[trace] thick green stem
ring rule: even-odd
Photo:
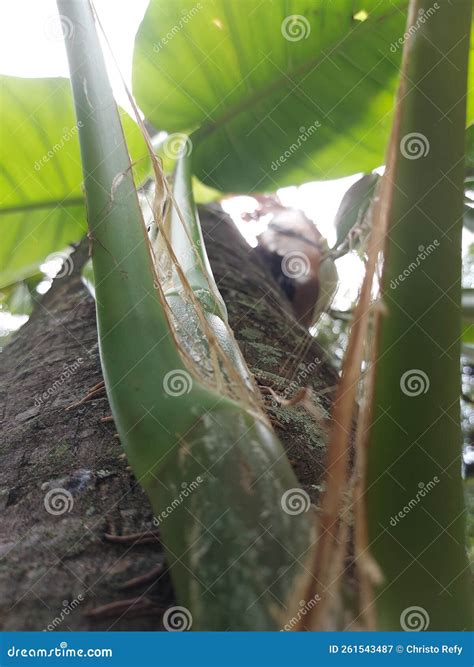
[[[399,101],[399,132],[396,138],[399,154],[387,177],[394,182],[383,282],[383,298],[387,312],[381,323],[376,379],[373,428],[369,453],[367,497],[370,548],[380,565],[386,580],[375,595],[380,629],[405,629],[409,622],[423,617],[421,625],[432,630],[461,630],[471,626],[469,573],[465,550],[465,527],[460,458],[461,436],[459,410],[460,381],[459,366],[461,322],[461,233],[462,229],[466,90],[471,0],[445,1],[411,0],[409,26],[411,36],[407,41]]]
[[[93,258],[101,359],[107,391],[117,428],[135,474],[148,493],[160,528],[179,603],[187,605],[195,629],[278,629],[298,612],[299,589],[307,575],[306,564],[314,537],[309,516],[309,496],[300,489],[280,443],[257,405],[252,406],[253,395],[245,374],[249,373],[218,307],[207,310],[189,286],[205,291],[209,285],[190,263],[181,272],[182,289],[164,299],[156,288],[157,274],[138,203],[118,114],[108,80],[90,6],[87,0],[58,0],[59,11],[74,27],[67,45],[80,138]],[[193,242],[202,239],[187,175],[177,190],[178,203],[185,209],[191,241],[182,232],[181,221],[174,219],[178,259],[185,261]],[[217,386],[208,390],[196,378],[204,367],[212,381],[212,372],[228,370],[227,377],[236,379],[232,400]],[[170,307],[178,330],[172,333],[166,315]],[[194,363],[183,363],[179,346],[187,350]],[[295,493],[303,508],[295,512],[291,499]],[[209,297],[218,300],[220,296],[209,291]],[[222,368],[209,363],[217,358]],[[245,392],[243,401],[235,387]]]
[[[169,230],[169,239],[182,269],[196,295],[208,295],[202,297],[203,307],[210,312],[218,314],[225,320],[227,320],[226,308],[215,282],[207,255],[199,222],[197,208],[194,201],[192,189],[191,156],[185,153],[177,161],[174,174],[173,185],[173,195],[176,206],[172,206]],[[174,289],[180,289],[181,285],[176,272],[174,272]]]
[[[87,0],[58,0],[59,11],[70,21],[73,28],[70,38],[66,41],[78,124],[94,273],[101,361],[109,399],[122,442],[138,477],[145,487],[154,480],[154,471],[171,446],[169,435],[173,430],[178,407],[183,429],[191,427],[197,416],[191,412],[198,398],[185,393],[179,406],[164,380],[191,382],[175,343],[156,286],[157,279],[145,226],[143,222],[118,112],[109,82],[91,8]]]

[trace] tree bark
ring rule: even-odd
[[[104,534],[126,535],[153,528],[153,517],[147,498],[129,471],[112,423],[100,421],[111,412],[103,393],[76,407],[67,409],[102,379],[95,326],[95,305],[81,281],[80,269],[87,257],[87,246],[83,243],[73,256],[74,269],[71,275],[55,280],[50,291],[40,299],[30,319],[1,355],[0,395],[3,438],[0,447],[0,627],[5,630],[69,629],[74,630],[141,630],[161,628],[159,610],[173,604],[173,589],[165,572],[155,583],[139,585],[127,592],[120,590],[120,584],[155,567],[165,559],[158,543],[133,546],[108,542]],[[280,406],[267,390],[265,398],[268,410],[302,486],[316,503],[325,460],[325,416],[338,375],[322,350],[293,317],[290,304],[221,208],[211,206],[201,210],[203,229],[212,267],[229,312],[230,323],[245,357],[259,383],[288,398],[302,386],[312,386],[321,418],[315,420],[301,406]],[[93,608],[137,595],[143,604],[106,619],[86,615]],[[55,504],[53,489],[61,489],[65,505]]]

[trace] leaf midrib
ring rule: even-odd
[[[335,53],[357,30],[367,30],[366,26],[369,25],[368,20],[355,26],[338,42],[334,45],[329,47],[323,54],[313,58],[292,70],[290,70],[263,88],[226,111],[214,122],[205,123],[192,133],[193,140],[198,142],[204,139],[218,130],[236,117],[242,112],[244,112],[281,87],[289,86],[289,81],[302,75],[311,68],[315,67],[327,57],[327,51],[331,54]],[[399,12],[399,8],[391,8],[390,10],[373,20],[374,24],[385,20],[394,14]]]

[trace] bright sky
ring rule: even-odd
[[[27,77],[68,76],[68,66],[57,7],[55,0],[16,0],[12,2],[1,2],[0,7],[0,73]],[[148,5],[149,0],[94,0],[95,7],[125,79],[130,85],[133,49],[135,33]],[[109,73],[118,101],[124,108],[128,108],[126,97],[121,87],[119,77],[113,64],[107,47],[103,45],[104,54],[109,67]]]

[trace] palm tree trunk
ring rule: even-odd
[[[101,380],[95,323],[95,306],[80,280],[80,269],[89,251],[84,242],[73,257],[74,270],[71,276],[57,279],[48,293],[41,299],[31,318],[1,355],[0,391],[3,406],[2,423],[4,436],[0,449],[0,627],[10,630],[41,630],[49,626],[67,630],[107,629],[130,630],[160,628],[160,611],[173,603],[173,590],[166,574],[154,585],[144,584],[126,592],[118,589],[120,583],[142,574],[164,560],[159,543],[145,544],[133,547],[104,540],[104,533],[131,534],[154,528],[151,508],[141,488],[128,470],[112,423],[100,421],[110,413],[104,393],[97,393],[87,403],[65,410]],[[337,374],[323,352],[294,319],[286,299],[218,206],[201,210],[201,220],[212,267],[229,312],[229,320],[249,366],[260,383],[290,396],[300,383],[321,391],[337,384]],[[271,397],[267,405],[302,486],[316,502],[326,453],[324,423],[315,425],[300,407],[273,407]],[[143,595],[151,602],[134,607],[137,615],[128,614],[102,619],[86,616],[87,610],[119,600]],[[54,489],[61,489],[64,505],[53,505]],[[303,358],[294,353],[306,341]],[[330,392],[320,399],[329,407]]]

